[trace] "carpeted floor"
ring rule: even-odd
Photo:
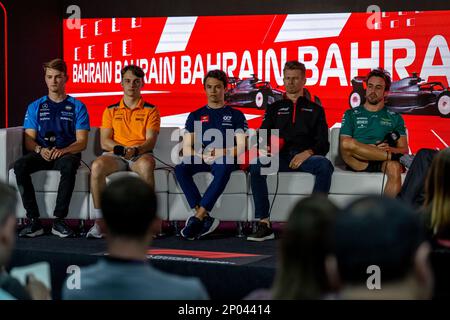
[[[155,251],[149,252],[150,262],[156,267],[165,271],[182,275],[199,277],[202,281],[213,299],[240,299],[256,288],[269,287],[272,282],[275,273],[277,240],[261,242],[250,242],[243,238],[237,238],[235,230],[221,229],[203,240],[189,241],[170,233],[154,240],[151,247]],[[25,265],[40,261],[48,261],[51,265],[53,294],[54,299],[60,299],[61,288],[67,275],[66,271],[68,266],[73,264],[83,266],[93,263],[106,251],[106,240],[88,239],[83,237],[63,239],[50,235],[46,235],[32,239],[18,239],[10,267]],[[239,256],[240,253],[244,256],[251,255],[251,259],[242,260],[238,264],[235,257],[229,258],[229,256]],[[175,251],[178,256],[190,256],[185,259],[171,259]],[[229,255],[223,253],[234,253]]]

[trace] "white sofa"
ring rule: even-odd
[[[157,169],[155,173],[155,189],[159,203],[158,214],[163,220],[174,221],[184,221],[192,214],[184,195],[176,180],[172,167],[181,161],[179,157],[181,133],[180,129],[175,127],[162,127],[159,135],[157,144],[154,151],[155,156],[167,164],[157,161]],[[330,197],[339,206],[343,206],[349,202],[361,196],[371,194],[380,194],[383,177],[382,173],[357,173],[345,170],[345,166],[339,154],[339,128],[332,128],[330,132],[330,151],[327,156],[333,164],[335,169],[332,179]],[[238,222],[255,221],[253,199],[249,176],[246,172],[238,170],[232,173],[230,180],[224,192],[217,202],[211,214],[224,221],[234,221]],[[269,199],[271,203],[275,195],[276,184],[278,179],[278,188],[271,214],[271,220],[282,222],[286,220],[290,210],[298,200],[309,195],[313,189],[314,177],[307,173],[291,173],[281,172],[276,175],[268,176]],[[82,154],[83,163],[77,173],[75,189],[70,206],[69,218],[78,219],[95,219],[90,210],[93,206],[89,186],[89,168],[93,160],[102,153],[98,128],[92,128],[87,149]],[[0,129],[0,178],[15,186],[16,182],[12,163],[22,155],[23,127]],[[52,214],[56,198],[56,193],[59,181],[59,171],[40,171],[32,175],[41,216],[45,218],[53,218]],[[213,176],[206,172],[195,174],[194,179],[203,195]],[[120,172],[108,176],[109,181],[130,173]],[[18,206],[18,218],[25,217],[25,212],[20,202]]]

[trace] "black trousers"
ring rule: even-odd
[[[54,215],[59,218],[65,218],[68,214],[68,210],[74,187],[77,170],[80,165],[81,157],[81,153],[75,154],[67,154],[53,161],[46,161],[39,154],[32,152],[17,160],[14,165],[14,170],[16,175],[17,183],[22,199],[25,210],[28,218],[37,218],[40,216],[35,194],[35,191],[32,183],[31,174],[41,170],[59,170],[61,174],[58,190]]]
[[[405,180],[403,184],[400,192],[397,197],[397,198],[402,200],[406,202],[416,208],[418,208],[422,206],[425,200],[425,184],[429,169],[433,160],[435,156],[438,152],[438,150],[428,149],[420,149],[415,156],[406,176]]]

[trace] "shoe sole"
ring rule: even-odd
[[[210,229],[206,232],[198,236],[198,238],[200,238],[204,237],[209,234],[215,231],[215,229],[219,226],[220,222],[220,220],[215,218],[215,219]]]
[[[262,242],[262,241],[275,239],[275,236],[272,232],[272,234],[265,237],[259,238],[251,237],[247,237],[247,240],[250,241]]]
[[[73,233],[69,234],[64,234],[52,228],[51,233],[54,235],[58,236],[62,238],[65,238],[70,236],[74,234]]]
[[[101,239],[105,236],[102,235],[98,236],[96,236],[92,234],[88,233],[87,235],[86,233],[86,238],[91,239]]]
[[[26,237],[33,238],[37,236],[40,236],[44,234],[44,230],[42,229],[40,229],[32,233],[21,235],[18,236],[21,237]]]
[[[189,240],[191,241],[197,239],[195,237],[191,238],[186,237],[183,233],[184,227],[180,232],[181,235],[184,239]]]

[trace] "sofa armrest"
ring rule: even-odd
[[[9,175],[9,171],[13,166],[14,162],[18,159],[23,155],[23,127],[12,127],[10,128],[0,129],[0,180],[8,182]]]

